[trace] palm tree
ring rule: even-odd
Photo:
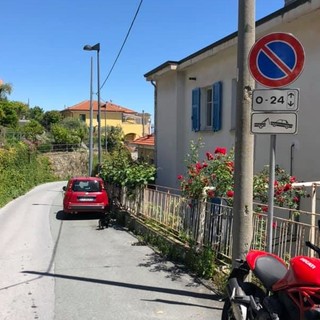
[[[12,91],[12,85],[8,83],[3,83],[2,79],[1,81],[0,79],[0,100],[7,100],[7,95],[10,95]]]

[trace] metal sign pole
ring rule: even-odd
[[[273,226],[274,206],[274,193],[275,171],[275,161],[276,139],[276,135],[271,135],[270,138],[270,152],[269,173],[269,177],[268,208],[268,212],[267,243],[267,250],[268,252],[272,253]]]

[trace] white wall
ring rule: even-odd
[[[196,141],[201,136],[206,146],[203,150],[202,159],[206,151],[213,151],[216,146],[223,146],[229,149],[234,146],[235,132],[231,128],[232,79],[236,78],[237,53],[236,40],[232,39],[222,44],[217,48],[211,49],[178,65],[177,71],[170,71],[157,77],[158,102],[157,109],[157,159],[159,168],[157,183],[165,186],[178,187],[177,175],[184,173],[185,165],[184,160],[189,150],[190,140]],[[304,70],[298,80],[288,87],[300,89],[300,107],[298,119],[298,135],[277,135],[276,162],[288,171],[292,168],[294,174],[301,181],[320,181],[320,170],[318,164],[320,157],[320,11],[320,0],[313,0],[285,14],[268,21],[257,28],[257,39],[265,34],[273,32],[288,32],[293,34],[298,38],[305,48],[306,61]],[[223,115],[222,130],[218,132],[207,131],[191,132],[191,94],[193,88],[208,86],[217,81],[223,81]],[[256,170],[260,170],[263,166],[269,163],[269,155],[270,135],[255,135],[255,164]],[[188,79],[196,76],[196,81]],[[313,12],[307,13],[313,8]]]
[[[157,179],[156,184],[164,186],[170,186],[174,183],[174,179],[176,170],[175,165],[177,161],[177,91],[176,74],[172,73],[165,76],[161,81],[157,82],[157,110],[156,114],[157,118],[156,120],[157,126],[156,137],[157,145],[156,149],[157,153]]]

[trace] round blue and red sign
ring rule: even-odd
[[[300,42],[292,35],[288,33],[271,33],[259,39],[252,48],[249,54],[249,67],[251,74],[257,82],[266,87],[281,87],[286,86],[295,81],[299,76],[303,70],[305,58],[304,49]]]

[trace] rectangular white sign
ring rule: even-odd
[[[297,126],[298,118],[297,113],[267,113],[251,113],[251,133],[258,134],[297,134]]]
[[[255,111],[297,111],[299,107],[299,89],[254,89],[252,95],[252,110]]]

